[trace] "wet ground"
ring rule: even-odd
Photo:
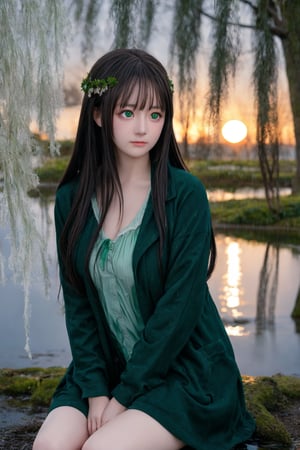
[[[19,426],[14,426],[10,427],[0,430],[0,450],[31,450],[33,441],[40,424],[41,423],[35,422],[27,425]]]
[[[27,407],[22,407],[22,405],[12,406],[8,403],[9,397],[0,396],[0,450],[31,450],[33,441],[37,431],[39,428],[46,414],[46,408],[43,408],[33,411]]]

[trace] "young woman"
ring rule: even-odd
[[[232,348],[207,286],[207,279],[213,270],[215,259],[215,245],[206,193],[200,181],[186,171],[177,146],[172,126],[173,109],[172,98],[173,85],[162,65],[153,57],[141,50],[118,49],[108,53],[97,61],[81,85],[85,92],[73,155],[57,192],[55,214],[58,253],[67,327],[73,360],[54,395],[49,413],[34,442],[33,450],[175,450],[187,447],[199,450],[227,450],[250,437],[254,430],[254,422],[246,410],[241,379]]]

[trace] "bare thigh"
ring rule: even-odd
[[[37,435],[33,445],[33,450],[81,450],[82,446],[88,437],[87,420],[83,413],[73,407],[65,406],[64,406],[53,409],[46,418]]]
[[[106,424],[94,433],[86,442],[81,450],[172,450],[178,450],[184,447],[184,443],[175,437],[157,421],[145,413],[139,410],[129,409]]]

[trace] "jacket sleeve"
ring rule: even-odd
[[[120,384],[114,389],[113,394],[123,405],[129,406],[136,398],[164,382],[165,377],[189,338],[198,321],[208,294],[206,279],[210,247],[211,231],[211,222],[209,208],[205,190],[199,180],[194,180],[188,185],[188,189],[181,189],[177,200],[175,213],[173,217],[172,234],[170,238],[168,270],[163,294],[157,302],[154,312],[146,324],[142,337],[137,343],[122,375]]]
[[[60,272],[60,277],[64,300],[66,325],[73,359],[74,369],[74,381],[78,384],[82,391],[82,397],[85,398],[103,395],[109,395],[105,373],[105,364],[100,345],[95,318],[89,301],[86,295],[79,295],[66,279],[60,253],[59,244],[60,236],[71,206],[71,195],[69,186],[67,185],[59,189],[56,197],[55,208],[55,221],[58,259]]]

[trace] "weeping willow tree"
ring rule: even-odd
[[[239,29],[246,27],[253,31],[253,66],[252,75],[257,115],[257,135],[258,153],[266,191],[266,197],[271,210],[277,212],[279,207],[278,184],[278,158],[277,76],[278,58],[276,45],[281,42],[285,58],[287,78],[289,85],[296,143],[296,156],[297,168],[294,186],[295,191],[300,191],[300,79],[299,75],[300,59],[300,2],[283,0],[215,0],[211,2],[204,0],[107,0],[114,25],[115,47],[137,46],[145,49],[153,35],[160,35],[160,23],[159,8],[164,7],[173,13],[169,28],[171,62],[177,67],[178,81],[177,91],[182,105],[182,116],[188,129],[197,83],[197,58],[201,51],[202,16],[210,18],[212,29],[212,48],[209,70],[210,83],[207,104],[210,119],[217,128],[228,92],[230,78],[235,75],[241,44]],[[62,53],[65,41],[64,30],[68,29],[64,7],[65,0],[0,0],[1,43],[0,48],[0,215],[1,225],[8,222],[11,230],[11,265],[14,273],[22,276],[25,295],[25,328],[28,329],[28,297],[30,276],[34,252],[38,249],[43,256],[43,241],[36,228],[33,214],[28,201],[27,192],[39,183],[32,166],[33,156],[39,155],[39,146],[32,134],[29,127],[34,119],[37,123],[39,131],[49,135],[51,151],[55,152],[55,123],[62,96]],[[101,20],[105,1],[95,0],[71,0],[77,21],[83,24],[83,54],[87,54],[93,47],[97,25]],[[239,16],[240,7],[247,8],[248,23],[241,23]],[[0,244],[0,277],[5,275]]]
[[[37,230],[34,214],[29,204],[28,191],[37,186],[38,181],[33,169],[33,161],[40,153],[40,148],[30,129],[30,125],[35,121],[40,132],[49,135],[51,153],[55,153],[55,123],[59,106],[61,106],[62,78],[62,45],[65,26],[61,1],[33,0],[0,0],[0,24],[1,34],[0,57],[0,212],[1,228],[7,223],[11,232],[10,241],[11,253],[9,261],[13,274],[23,281],[25,301],[25,315],[26,349],[30,354],[29,341],[29,292],[33,261],[37,253],[45,263],[44,241]],[[0,257],[3,269],[4,263],[0,244]],[[3,283],[4,269],[1,273]]]
[[[240,29],[247,28],[253,31],[253,63],[252,76],[256,110],[257,138],[258,155],[265,189],[266,199],[270,210],[279,213],[279,200],[278,177],[279,170],[278,107],[277,90],[278,82],[278,45],[282,45],[286,66],[286,70],[289,87],[296,145],[296,174],[293,187],[295,193],[300,191],[300,78],[297,71],[300,66],[300,2],[281,0],[215,0],[211,2],[203,0],[176,0],[168,2],[161,2],[157,0],[109,0],[110,10],[115,26],[115,47],[125,47],[135,45],[144,49],[148,45],[152,30],[156,30],[160,23],[160,18],[157,12],[162,3],[167,9],[173,11],[173,20],[169,29],[170,43],[170,54],[178,69],[178,82],[184,121],[187,129],[189,123],[192,103],[195,97],[196,77],[196,61],[201,49],[201,19],[204,15],[211,20],[212,32],[212,50],[209,67],[209,77],[210,81],[207,105],[208,116],[217,130],[228,91],[231,77],[236,75],[237,62],[241,51]],[[85,24],[84,39],[91,46],[96,17],[100,18],[102,2],[86,1],[74,0],[77,20]],[[247,22],[242,22],[240,17],[247,17]]]

